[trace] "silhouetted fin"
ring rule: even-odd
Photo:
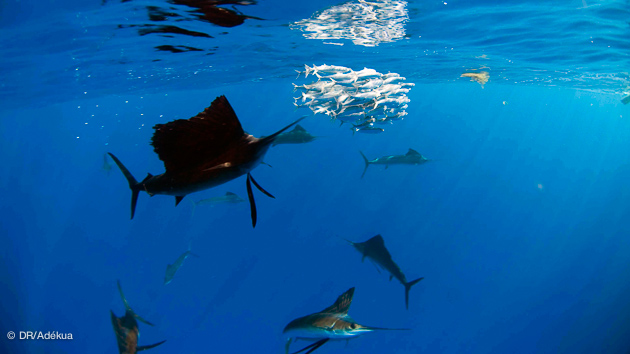
[[[253,177],[253,176],[250,175],[251,180],[256,187],[262,192],[266,195],[274,199],[275,199],[275,197],[264,189],[257,183]]]
[[[126,310],[133,312],[125,297],[121,287],[120,280],[117,280],[117,286],[122,299],[125,306]]]
[[[365,166],[363,172],[361,176],[361,178],[363,178],[366,172],[368,167],[369,167],[369,161],[365,155],[360,151],[359,151],[364,160],[365,164]]]
[[[225,195],[228,196],[237,196],[235,193],[227,191]]]
[[[117,283],[118,289],[124,304],[127,311],[134,315],[133,316],[133,317],[142,322],[148,325],[153,326],[155,325],[151,323],[138,315],[132,310],[125,297],[123,293],[121,285],[119,280],[117,280]]]
[[[390,275],[389,280],[390,281],[395,277],[392,275]]]
[[[252,222],[252,226],[255,228],[257,220],[257,212],[254,198],[253,193],[251,186],[251,175],[249,172],[247,175],[247,179],[246,183],[249,202],[250,204],[250,210]]]
[[[383,237],[379,234],[366,241],[366,244],[369,244],[369,247],[374,247],[385,248],[385,245]]]
[[[293,130],[293,131],[306,132],[306,131],[302,126],[298,124],[299,125],[296,125],[294,129]]]
[[[408,156],[415,155],[421,155],[420,153],[410,148],[407,153],[406,155]]]
[[[133,219],[135,214],[135,210],[140,190],[138,187],[138,184],[136,180],[126,167],[122,163],[118,158],[111,153],[107,153],[113,160],[122,172],[128,182],[130,188],[132,192],[131,203],[131,219]]]
[[[151,345],[139,346],[136,349],[136,351],[141,351],[153,348],[162,344],[167,340],[165,340]]]
[[[419,281],[423,280],[423,277],[422,277],[415,280],[408,282],[405,285],[404,283],[405,289],[405,300],[406,308],[408,309],[409,296],[409,292],[412,286],[419,282]]]
[[[347,314],[352,301],[353,295],[355,290],[354,286],[338,297],[334,304],[327,308],[320,312],[324,313]]]
[[[184,198],[184,196],[175,196],[175,206],[177,206]]]
[[[320,347],[328,341],[331,339],[329,338],[324,338],[301,349],[291,354],[297,354],[309,349],[311,349],[304,353],[306,354],[309,354]]]
[[[189,119],[182,119],[163,124],[154,125],[155,132],[152,138],[152,143],[154,150],[165,165],[167,172],[194,167],[201,161],[208,161],[218,157],[231,148],[231,144],[244,136],[244,132],[234,111],[225,96],[220,96],[213,101],[210,106],[196,116]]]

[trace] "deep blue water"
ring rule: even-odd
[[[156,325],[140,324],[140,345],[168,340],[153,353],[282,353],[284,348],[283,328],[291,319],[322,310],[350,287],[357,287],[349,315],[362,324],[412,330],[369,333],[352,341],[328,343],[315,353],[629,353],[630,345],[630,112],[620,101],[628,87],[629,8],[627,1],[577,1],[563,2],[427,1],[406,3],[405,35],[373,46],[356,45],[349,39],[327,40],[307,38],[294,24],[341,3],[327,0],[289,3],[273,0],[238,7],[244,14],[265,19],[246,19],[243,25],[225,29],[190,17],[185,8],[159,1],[52,3],[8,0],[0,4],[0,106],[1,214],[0,353],[115,353],[117,349],[108,310],[122,317],[125,309],[115,285],[118,278],[133,310]],[[129,221],[129,188],[118,168],[103,170],[103,154],[113,151],[138,179],[165,171],[149,143],[156,124],[194,116],[220,95],[226,95],[246,131],[256,136],[269,134],[307,114],[301,125],[320,139],[304,145],[279,145],[270,150],[254,177],[276,200],[255,191],[259,217],[257,228],[252,229],[247,203],[193,207],[191,202],[232,192],[246,198],[245,177],[189,196],[175,209],[172,197],[140,195],[135,218]],[[308,83],[294,72],[314,63],[397,72],[413,83],[406,117],[377,135],[357,134],[324,116],[293,107],[293,83]],[[405,309],[402,285],[382,274],[342,239],[362,241],[381,233],[391,254],[408,278],[426,277],[411,290],[409,311]],[[182,16],[166,22],[214,37],[139,35],[134,25],[149,24],[146,6],[162,7]],[[411,147],[433,161],[419,166],[370,166],[363,180],[361,150],[370,158],[404,153]],[[5,333],[31,330],[73,333],[73,341],[8,340]],[[200,257],[189,257],[171,284],[163,285],[164,269],[189,247]],[[459,75],[480,68],[491,75],[484,87]],[[156,51],[158,45],[189,46],[203,50],[177,53]]]

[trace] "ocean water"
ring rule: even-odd
[[[411,330],[372,332],[352,340],[326,343],[317,353],[630,353],[630,113],[621,101],[629,91],[630,5],[627,1],[381,1],[365,2],[260,0],[252,5],[221,5],[248,16],[240,26],[223,27],[199,18],[190,6],[157,0],[60,2],[6,0],[0,3],[0,145],[2,198],[0,202],[0,353],[116,353],[117,346],[108,310],[122,317],[125,309],[115,284],[118,279],[133,310],[156,326],[140,325],[140,346],[168,340],[153,353],[283,353],[286,338],[281,331],[290,320],[324,309],[349,287],[357,287],[349,314],[360,324]],[[248,204],[194,206],[192,202],[233,192],[246,199],[245,177],[188,196],[176,208],[172,197],[140,195],[134,220],[129,220],[129,190],[126,180],[111,160],[104,164],[104,153],[113,152],[138,179],[165,171],[150,143],[154,124],[193,117],[220,95],[226,95],[247,133],[266,136],[305,115],[301,125],[319,138],[308,144],[274,146],[253,174],[274,200],[255,190],[259,224],[252,229]],[[313,76],[295,78],[305,66],[326,64],[396,73],[412,83],[406,116],[378,134],[363,134],[324,115],[294,106],[294,84],[308,84]],[[409,309],[405,309],[403,286],[366,262],[344,239],[362,241],[381,233],[390,252],[408,279],[425,278],[411,289]],[[360,151],[370,158],[403,154],[411,147],[431,160],[419,166],[370,166],[362,179],[364,164]],[[53,331],[72,334],[73,340],[9,340],[6,332]],[[163,285],[165,268],[189,247],[198,257],[189,257],[169,285]],[[490,78],[483,86],[460,74],[485,71]],[[293,343],[292,353],[308,343]]]

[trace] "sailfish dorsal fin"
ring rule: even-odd
[[[367,241],[365,243],[373,247],[375,246],[384,248],[385,246],[383,237],[379,234],[371,238]]]
[[[294,131],[302,132],[306,132],[306,130],[298,124],[298,125],[295,126],[293,130]]]
[[[232,142],[237,141],[243,137],[244,131],[234,111],[225,96],[220,96],[213,101],[209,107],[190,119],[180,119],[164,124],[158,124],[154,126],[155,131],[151,143],[159,157],[164,163],[167,171],[174,171],[193,167],[201,162],[210,161],[219,156],[229,149]]]
[[[415,150],[410,148],[407,153],[406,155],[420,155],[420,153]]]
[[[334,304],[327,308],[320,312],[324,313],[347,314],[348,311],[351,304],[355,288],[353,287],[348,290],[338,297]]]

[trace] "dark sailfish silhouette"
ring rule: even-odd
[[[163,174],[155,176],[150,174],[139,183],[114,154],[109,154],[125,176],[132,191],[131,218],[133,219],[138,196],[141,191],[145,191],[151,196],[158,194],[175,196],[176,206],[188,194],[220,185],[243,175],[247,175],[247,190],[250,204],[252,224],[255,228],[257,217],[257,213],[251,183],[255,185],[259,190],[271,198],[276,198],[265,190],[255,181],[250,172],[261,163],[264,156],[278,135],[299,122],[302,118],[271,135],[263,138],[257,138],[244,132],[234,111],[225,96],[220,96],[207,108],[196,116],[186,120],[182,119],[154,126],[155,132],[152,138],[153,149],[164,163],[166,170]]]
[[[374,164],[385,165],[385,168],[387,168],[391,165],[400,164],[413,165],[417,165],[422,164],[430,160],[428,159],[415,150],[410,148],[405,155],[393,155],[380,157],[373,160],[368,160],[366,156],[360,151],[360,153],[364,160],[365,166],[361,177],[362,179],[366,172],[369,165]]]
[[[298,318],[292,321],[284,328],[283,333],[290,335],[285,347],[285,352],[288,354],[290,345],[294,338],[296,339],[316,340],[315,342],[291,354],[296,354],[306,351],[305,354],[311,353],[327,342],[332,339],[350,339],[368,332],[379,330],[409,330],[407,329],[398,329],[374,327],[361,325],[357,323],[348,315],[348,311],[351,304],[355,288],[353,287],[338,297],[334,304],[319,312],[313,314]]]
[[[386,270],[390,273],[390,282],[394,277],[403,284],[405,288],[405,301],[406,307],[408,310],[409,294],[411,287],[423,279],[422,277],[409,282],[407,281],[405,276],[396,263],[392,259],[391,255],[385,246],[384,241],[381,235],[377,235],[366,241],[358,243],[346,240],[348,242],[356,248],[362,255],[362,261],[364,261],[367,256],[377,267],[377,271],[380,267]]]
[[[142,346],[138,346],[139,329],[136,319],[149,325],[154,326],[151,323],[143,319],[133,312],[124,296],[120,283],[120,281],[117,281],[118,288],[126,310],[124,317],[116,317],[114,313],[110,309],[111,318],[120,354],[131,354],[158,346],[165,342],[165,340],[151,345]]]
[[[275,146],[281,144],[298,144],[307,143],[313,141],[318,137],[312,135],[306,131],[303,127],[298,124],[294,128],[293,130],[280,134],[276,139],[272,145]]]

